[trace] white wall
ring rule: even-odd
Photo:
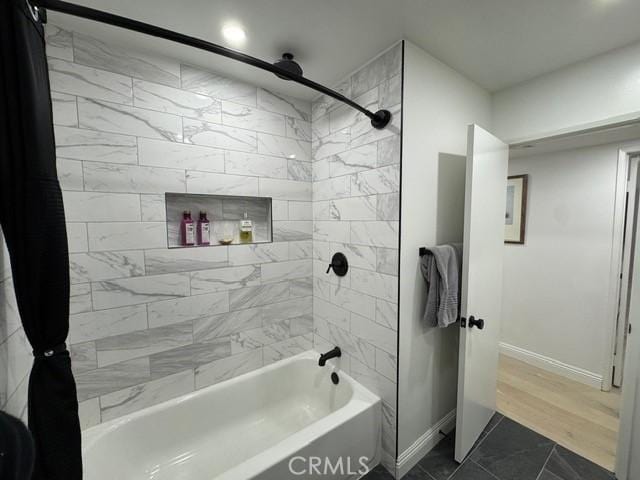
[[[402,215],[400,264],[399,391],[398,419],[399,437],[398,452],[402,462],[404,452],[456,407],[457,381],[458,329],[454,327],[444,330],[425,326],[421,320],[425,301],[425,286],[419,270],[418,248],[422,246],[462,240],[464,205],[465,159],[467,139],[467,125],[474,122],[489,128],[490,121],[490,97],[488,93],[411,43],[406,42],[404,67],[403,146],[401,202]]]
[[[505,245],[503,301],[502,342],[586,371],[581,372],[562,367],[557,371],[587,382],[591,376],[594,384],[599,385],[606,367],[612,319],[608,304],[617,164],[619,146],[614,144],[510,160],[509,175],[530,174],[525,245]],[[530,355],[527,361],[536,361]]]
[[[640,116],[640,44],[635,44],[594,58],[537,78],[494,94],[493,99],[493,132],[510,143],[520,140],[545,137],[560,130],[577,130],[587,125],[601,123],[615,117]]]

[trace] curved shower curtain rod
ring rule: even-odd
[[[391,119],[391,113],[384,109],[374,113],[341,94],[331,89],[304,77],[290,72],[258,58],[194,37],[189,36],[160,27],[117,15],[59,0],[26,0],[28,6],[36,8],[41,19],[46,17],[46,9],[51,10],[115,26],[172,41],[233,59],[270,72],[313,89],[342,102],[359,111],[370,118],[372,126],[377,129],[383,129]],[[44,13],[39,9],[45,9]]]

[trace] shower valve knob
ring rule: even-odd
[[[336,276],[345,276],[348,270],[348,262],[345,255],[339,252],[333,255],[333,257],[327,269],[326,273],[328,274],[332,268]]]

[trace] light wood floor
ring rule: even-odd
[[[611,471],[614,469],[619,423],[619,408],[620,396],[618,391],[605,392],[562,377],[506,356],[501,356],[499,370],[497,404],[500,413],[541,434],[572,451]]]

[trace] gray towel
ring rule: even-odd
[[[462,244],[447,244],[426,249],[427,253],[421,257],[421,268],[422,274],[427,284],[427,300],[423,318],[427,324],[444,328],[458,320],[460,299],[462,266]]]

